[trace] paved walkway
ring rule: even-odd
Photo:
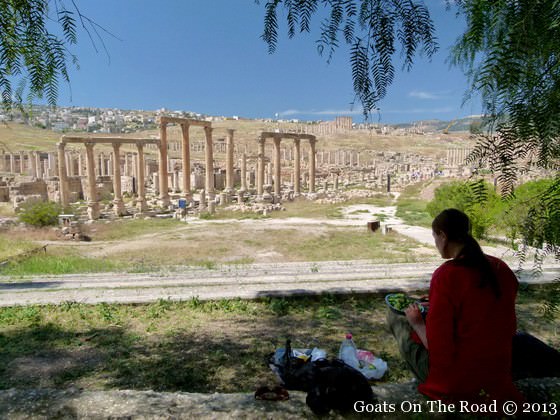
[[[57,303],[72,301],[88,303],[110,302],[129,303],[151,302],[160,299],[185,300],[196,298],[203,300],[233,298],[253,298],[273,296],[306,295],[324,293],[369,293],[393,291],[427,290],[432,273],[442,261],[438,259],[431,262],[403,264],[373,264],[364,260],[293,263],[250,264],[239,266],[223,266],[213,269],[194,267],[178,268],[174,271],[146,273],[106,273],[46,276],[36,276],[14,279],[0,276],[0,306]],[[560,266],[545,266],[543,276],[533,277],[531,271],[520,272],[520,280],[530,283],[550,282],[560,276]]]

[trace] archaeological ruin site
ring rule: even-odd
[[[316,134],[309,134],[306,125],[288,130],[260,131],[254,141],[236,144],[234,128],[213,128],[210,121],[196,119],[159,116],[159,137],[137,138],[87,134],[62,135],[54,150],[13,151],[0,148],[0,202],[11,202],[16,210],[27,201],[55,201],[66,207],[73,203],[80,219],[92,220],[119,217],[174,217],[181,219],[215,212],[217,206],[240,211],[265,213],[281,208],[281,203],[303,197],[312,200],[336,200],[337,192],[343,187],[361,188],[378,192],[398,191],[412,183],[437,177],[469,178],[474,168],[465,161],[470,149],[463,147],[448,147],[443,157],[428,156],[417,153],[378,151],[373,148],[362,150],[322,148],[321,137],[336,131],[351,131],[352,127],[337,122],[333,129],[314,127]],[[180,140],[168,141],[168,127],[180,128]],[[193,132],[198,138],[192,141]]]

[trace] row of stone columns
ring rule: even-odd
[[[293,169],[294,191],[296,195],[301,193],[301,152],[300,148],[301,142],[301,138],[286,134],[266,133],[262,133],[258,141],[257,184],[257,196],[262,198],[264,191],[264,176],[265,170],[264,166],[266,138],[273,138],[274,150],[274,195],[279,198],[281,195],[281,158],[280,145],[283,137],[293,138],[294,142],[294,165]],[[316,159],[315,161],[316,152],[315,148],[316,140],[314,136],[307,136],[310,145],[309,154],[309,192],[314,193],[315,191]]]
[[[15,174],[28,175],[38,179],[41,179],[53,176],[57,173],[55,154],[51,152],[47,153],[37,152],[36,151],[26,152],[21,151],[18,153],[3,153],[0,156],[0,172],[7,172]],[[46,154],[47,158],[45,159],[41,157]]]
[[[160,205],[165,206],[169,205],[167,159],[167,123],[176,123],[180,124],[182,133],[182,156],[183,176],[182,195],[185,199],[190,200],[191,196],[190,171],[191,173],[190,156],[190,147],[189,132],[190,126],[202,126],[204,131],[206,144],[205,149],[205,163],[206,167],[205,182],[205,194],[207,194],[209,201],[213,201],[215,197],[214,172],[214,165],[212,131],[210,123],[202,121],[187,119],[160,117],[160,137],[159,152],[160,160],[159,189],[160,193],[159,200]],[[227,145],[227,170],[226,175],[227,179],[226,184],[230,191],[233,191],[233,130],[228,130]]]
[[[113,149],[113,158],[112,163],[114,199],[113,202],[115,215],[120,216],[125,215],[124,200],[123,202],[121,179],[121,155],[120,153],[121,141],[111,141],[107,139],[97,139],[97,140],[74,138],[70,141],[84,144],[86,151],[86,171],[88,182],[88,215],[90,219],[97,219],[99,216],[99,205],[96,180],[94,148],[95,144],[103,142],[110,143]],[[69,203],[68,175],[66,166],[65,139],[63,138],[61,142],[57,144],[58,150],[59,184],[60,202],[65,208]],[[138,196],[137,203],[138,209],[142,212],[146,210],[145,184],[145,165],[143,149],[144,145],[144,141],[135,141],[138,156],[137,163],[136,172],[138,176],[137,182],[138,186]]]
[[[83,143],[86,148],[86,163],[89,196],[88,213],[92,219],[99,218],[99,204],[97,198],[94,146],[98,143],[110,143],[113,149],[112,168],[114,196],[114,211],[119,216],[125,214],[121,184],[121,161],[120,146],[125,143],[136,144],[138,156],[136,170],[138,177],[138,205],[141,211],[145,211],[145,169],[143,149],[145,144],[157,142],[146,140],[100,138],[96,139],[63,137],[58,145],[58,164],[60,184],[60,201],[64,206],[69,205],[68,166],[74,164],[64,151],[67,143]],[[183,173],[182,194],[186,199],[191,199],[190,170],[190,155],[189,132],[190,125],[198,125],[203,127],[206,140],[205,154],[206,166],[204,199],[210,203],[214,201],[215,195],[212,135],[212,129],[209,123],[193,120],[162,117],[160,121],[159,160],[159,172],[157,178],[159,185],[159,205],[169,206],[168,176],[167,123],[180,123],[182,131],[182,155]],[[265,150],[265,139],[272,137],[274,142],[274,178],[270,172],[268,179],[274,186],[275,197],[281,197],[281,167],[280,144],[283,137],[294,138],[295,157],[293,177],[294,190],[298,195],[301,191],[300,178],[301,167],[300,137],[292,137],[288,134],[263,133],[259,139],[259,149],[257,159],[257,196],[262,199],[264,190]],[[226,195],[233,193],[234,129],[227,132],[226,145]],[[310,145],[309,160],[309,192],[315,192],[315,136],[307,136]],[[246,191],[246,157],[244,153],[241,166],[242,178],[241,191]],[[104,175],[105,168],[104,157],[100,155],[98,159],[99,174]],[[81,176],[82,161],[80,153],[78,168]],[[125,154],[125,170],[128,170],[128,158]],[[179,182],[175,180],[175,189]]]

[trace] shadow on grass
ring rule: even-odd
[[[21,330],[0,334],[0,389],[15,388],[42,388],[47,387],[64,388],[92,380],[109,389],[148,389],[158,391],[210,392],[215,390],[214,378],[226,367],[231,371],[231,385],[234,389],[242,384],[247,376],[254,374],[254,366],[243,362],[236,356],[247,351],[247,347],[228,339],[213,339],[205,335],[180,333],[172,337],[159,337],[155,339],[141,339],[122,328],[116,327],[92,329],[80,334],[64,331],[54,325],[34,326]]]
[[[290,338],[294,347],[319,347],[325,349],[329,356],[336,356],[345,332],[352,332],[359,348],[369,350],[388,362],[389,370],[382,380],[388,382],[405,382],[412,378],[400,356],[394,339],[386,327],[386,307],[382,293],[367,295],[323,295],[287,298],[266,296],[254,301],[236,299],[204,302],[197,299],[180,302],[163,300],[145,305],[87,305],[73,302],[57,305],[0,308],[0,389],[17,388],[48,388],[123,389],[194,392],[249,392],[262,383],[273,384],[277,380],[264,362],[267,355],[285,344],[285,339]],[[532,323],[529,331],[553,346],[557,346],[551,334],[557,324],[544,321],[531,313],[550,289],[543,287],[530,287],[520,291],[520,327]]]
[[[283,347],[287,338],[292,339],[294,347],[323,347],[330,356],[336,356],[345,331],[353,332],[360,348],[372,350],[390,364],[391,370],[385,379],[391,381],[408,380],[409,376],[396,350],[394,340],[385,327],[385,307],[380,295],[341,296],[319,295],[303,297],[264,297],[258,301],[226,300],[222,301],[158,302],[148,305],[87,305],[74,303],[58,306],[31,306],[0,309],[0,389],[15,388],[66,388],[73,386],[89,389],[125,389],[196,392],[249,392],[262,383],[275,383],[276,379],[264,361],[266,356],[278,347]],[[63,327],[60,321],[73,315],[77,316]]]

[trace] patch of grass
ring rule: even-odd
[[[369,210],[365,209],[360,209],[362,210],[356,210],[349,213],[347,214],[356,214],[369,213]]]
[[[123,268],[122,265],[111,261],[107,259],[100,259],[86,258],[74,255],[42,255],[34,255],[21,261],[9,264],[0,271],[0,274],[16,277],[20,276],[40,274],[52,274],[54,275],[61,274],[88,273],[114,271],[119,271]]]
[[[37,305],[0,308],[0,389],[19,388],[66,388],[70,386],[84,387],[90,390],[119,389],[195,392],[249,392],[262,382],[275,381],[275,377],[263,361],[266,355],[285,344],[285,339],[290,338],[294,347],[311,348],[316,346],[325,349],[329,356],[336,356],[345,332],[351,332],[358,347],[372,351],[388,362],[389,370],[382,381],[405,382],[412,377],[400,355],[395,341],[385,326],[386,307],[381,294],[367,295],[326,295],[285,298],[265,298],[258,300],[229,299],[218,301],[202,301],[195,297],[182,303],[163,299],[149,304],[133,305],[100,304],[91,305],[75,302],[66,302],[60,305]],[[557,330],[560,314],[549,322],[535,312],[549,291],[549,285],[521,287],[517,306],[519,326],[556,348],[560,346]]]
[[[269,213],[272,218],[286,218],[291,217],[314,218],[323,218],[327,219],[336,218],[342,218],[342,208],[350,205],[363,204],[367,205],[384,206],[391,205],[393,197],[389,195],[380,193],[373,197],[365,198],[353,198],[348,200],[343,203],[321,203],[314,201],[310,201],[303,198],[296,199],[292,202],[286,202],[282,204],[287,210],[279,212],[277,211]],[[366,210],[358,210],[359,213],[368,211]]]
[[[387,215],[383,213],[374,213],[373,215],[377,220],[382,221],[386,220],[387,219]]]
[[[419,246],[416,241],[392,232],[388,235],[383,235],[379,232],[373,233],[364,228],[332,228],[325,231],[318,230],[315,234],[308,233],[297,240],[293,240],[297,232],[287,230],[279,231],[275,235],[274,250],[286,256],[292,261],[314,261],[368,259],[375,262],[395,263],[400,262],[413,262],[420,258],[411,251]]]
[[[194,261],[192,264],[192,265],[199,266],[203,267],[209,270],[213,270],[217,269],[218,265],[215,261],[209,260],[202,260],[198,261]]]
[[[264,215],[251,212],[245,212],[226,210],[222,209],[218,209],[214,215],[210,215],[207,217],[200,217],[201,219],[224,220],[222,219],[245,220],[256,220],[269,219],[271,218],[270,214]],[[272,213],[277,213],[276,211]]]
[[[226,261],[225,264],[232,265],[247,265],[252,264],[255,262],[254,258],[250,257],[240,257],[242,258],[233,259],[235,260]]]
[[[415,184],[406,187],[397,200],[397,209],[396,216],[402,219],[406,224],[426,227],[430,227],[433,219],[429,214],[426,209],[427,202],[419,198],[421,187],[422,184]]]
[[[30,241],[19,239],[13,239],[5,233],[0,233],[0,262],[23,253],[29,251],[38,247],[38,245]]]
[[[184,226],[184,224],[174,219],[119,219],[108,224],[101,222],[96,223],[89,228],[87,233],[96,241],[118,240],[129,239],[142,235],[153,233],[161,233],[173,230]]]
[[[12,203],[0,203],[0,217],[13,217],[15,216],[15,212]]]

